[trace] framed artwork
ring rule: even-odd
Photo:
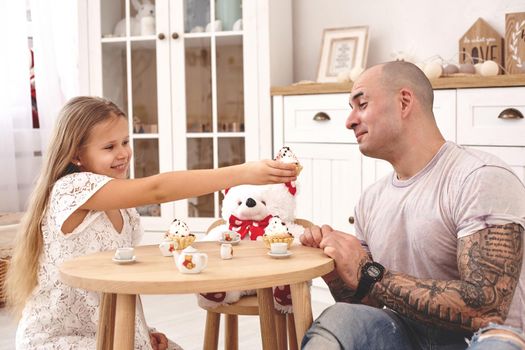
[[[344,71],[349,71],[356,67],[366,68],[366,64],[368,49],[368,26],[328,29],[324,29],[317,80],[319,82],[336,82],[338,74]]]

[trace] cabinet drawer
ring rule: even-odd
[[[346,129],[345,122],[351,110],[349,104],[349,93],[341,94],[306,95],[296,96],[286,96],[284,99],[284,142],[306,142],[310,143],[314,142],[331,143],[356,143],[356,139],[352,130]],[[326,115],[321,116],[317,113],[323,113]]]
[[[491,145],[514,146],[525,146],[525,119],[521,118],[509,119],[497,118],[506,109],[513,108],[523,115],[525,114],[525,87],[509,88],[473,89],[457,90],[457,139],[458,143],[468,145]]]

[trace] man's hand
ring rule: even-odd
[[[167,350],[168,348],[168,340],[164,333],[156,332],[151,332],[150,334],[149,332],[151,345],[154,350]]]
[[[305,228],[304,233],[300,237],[300,241],[303,245],[316,248],[320,248],[320,244],[322,240],[324,235],[329,233],[334,230],[328,225],[324,225],[320,228],[319,226],[314,225],[309,228]]]
[[[337,273],[349,288],[356,290],[359,281],[361,268],[370,258],[366,251],[362,247],[360,242],[355,236],[342,232],[333,230],[330,226],[324,225],[322,231],[322,238],[319,245],[326,255],[334,259]]]

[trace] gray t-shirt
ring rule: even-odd
[[[458,238],[465,237],[490,225],[499,225],[515,222],[525,227],[525,186],[503,161],[492,155],[479,151],[464,148],[448,141],[424,168],[410,179],[401,181],[392,173],[370,186],[363,194],[356,208],[356,236],[366,242],[374,259],[390,270],[407,274],[415,277],[443,280],[458,280],[457,253]],[[507,319],[506,324],[525,330],[525,268],[522,268],[520,278]]]

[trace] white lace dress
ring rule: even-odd
[[[85,172],[67,175],[57,181],[53,188],[48,208],[42,226],[44,244],[38,275],[38,284],[26,305],[16,333],[16,349],[95,349],[100,294],[70,287],[60,281],[58,268],[63,261],[79,256],[136,244],[141,240],[142,232],[139,216],[135,209],[120,210],[124,223],[121,234],[116,231],[104,211],[90,211],[83,221],[72,233],[65,235],[61,232],[62,224],[70,215],[112,178],[105,176]],[[147,326],[144,321],[142,309],[138,306],[136,316],[135,349],[151,349]]]

